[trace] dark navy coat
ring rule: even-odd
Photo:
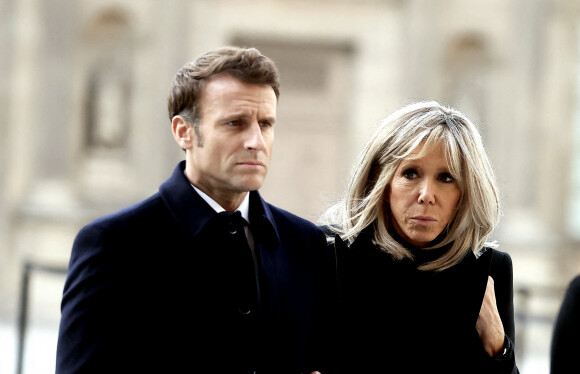
[[[317,309],[322,299],[326,244],[324,233],[318,227],[306,220],[266,203],[256,191],[250,193],[250,214],[251,228],[256,244],[257,272],[244,249],[234,248],[227,228],[213,209],[195,192],[184,174],[182,161],[157,193],[140,203],[94,221],[81,229],[74,241],[61,307],[62,313],[58,343],[56,373],[299,373],[308,369],[306,359],[314,320],[322,315],[322,309]]]

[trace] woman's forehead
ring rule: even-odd
[[[429,154],[436,153],[447,153],[448,148],[446,142],[440,139],[436,140],[423,140],[417,144],[414,148],[411,148],[405,159],[415,159],[424,157]]]

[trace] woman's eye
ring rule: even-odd
[[[402,172],[403,177],[404,177],[408,179],[412,179],[416,178],[418,174],[416,170],[414,169],[407,169]]]
[[[444,182],[449,183],[454,182],[456,180],[451,174],[447,173],[444,173],[440,175],[440,180]]]

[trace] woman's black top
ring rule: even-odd
[[[339,289],[339,305],[340,315],[332,339],[335,366],[334,371],[338,373],[461,373],[518,373],[513,347],[515,331],[514,323],[512,265],[510,256],[506,253],[491,249],[483,249],[476,257],[471,251],[459,264],[439,272],[418,270],[419,265],[441,256],[448,249],[422,250],[410,249],[415,256],[415,260],[396,260],[372,243],[373,231],[368,229],[362,232],[349,248],[339,237],[335,236],[336,264]],[[491,357],[484,351],[475,327],[485,291],[489,274],[494,278],[497,303],[506,334],[505,349],[495,358]]]

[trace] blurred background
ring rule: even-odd
[[[407,102],[431,98],[456,107],[478,123],[500,183],[504,215],[494,237],[513,258],[518,362],[521,374],[548,373],[551,332],[566,285],[580,269],[580,38],[580,1],[576,0],[41,0],[0,0],[0,374],[53,373],[60,300],[70,248],[76,232],[92,219],[138,201],[155,192],[184,155],[172,138],[165,104],[171,79],[180,67],[208,49],[231,44],[256,47],[278,63],[282,84],[272,168],[261,192],[267,200],[313,221],[341,193],[354,158],[381,119]]]

